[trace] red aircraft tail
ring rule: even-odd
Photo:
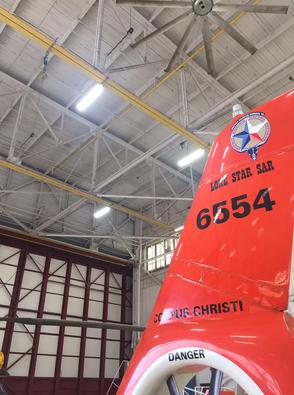
[[[169,381],[175,373],[194,372],[205,367],[210,367],[227,374],[239,384],[248,394],[293,395],[292,371],[294,364],[294,326],[292,317],[287,313],[291,263],[293,251],[292,243],[293,235],[293,152],[294,130],[293,125],[294,91],[290,91],[244,115],[239,115],[218,137],[213,144],[199,188],[146,330],[135,352],[118,392],[119,395],[155,395],[166,381],[170,392],[174,394]]]

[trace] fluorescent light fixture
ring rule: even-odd
[[[175,232],[179,232],[183,230],[184,229],[184,225],[182,225],[180,226],[176,228],[175,227]]]
[[[97,218],[99,218],[105,215],[111,211],[111,208],[107,206],[105,207],[101,208],[103,209],[98,210],[94,213],[94,217]]]
[[[78,101],[77,106],[76,105],[78,111],[82,112],[86,110],[96,99],[99,95],[100,96],[103,91],[104,88],[102,84],[96,84]]]
[[[188,165],[196,160],[200,158],[204,155],[205,151],[204,149],[199,149],[195,151],[188,155],[182,159],[178,161],[178,166],[180,167],[184,167]]]

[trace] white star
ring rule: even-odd
[[[258,134],[263,127],[265,126],[266,122],[266,121],[263,122],[256,125],[252,125],[249,120],[247,120],[248,130],[250,135],[253,134]]]

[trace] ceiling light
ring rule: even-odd
[[[107,206],[95,212],[94,215],[95,218],[99,218],[105,215],[110,212],[111,208]]]
[[[184,229],[184,225],[182,225],[180,226],[176,228],[175,227],[175,232],[179,232],[183,230]]]
[[[84,111],[95,101],[98,96],[100,96],[103,91],[104,88],[102,84],[96,84],[78,101],[77,106],[77,110],[82,112],[83,111]]]
[[[199,149],[195,151],[188,155],[182,159],[178,161],[178,166],[180,167],[184,167],[191,163],[200,158],[204,155],[205,151],[204,149]]]

